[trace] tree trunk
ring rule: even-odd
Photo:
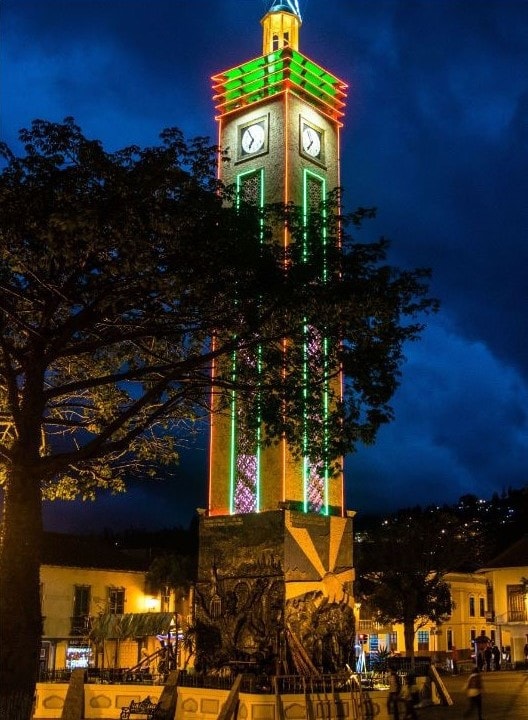
[[[404,628],[405,650],[406,656],[410,658],[412,667],[414,665],[414,640],[415,636],[414,625],[414,619],[404,621]]]
[[[15,463],[9,470],[5,489],[3,515],[3,525],[0,547],[0,718],[12,720],[30,720],[38,672],[42,631],[42,620],[40,602],[40,559],[42,540],[42,515],[40,482],[28,471],[27,454],[26,461]]]

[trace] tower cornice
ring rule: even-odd
[[[290,47],[286,47],[212,76],[215,106],[218,118],[230,113],[245,109],[252,105],[290,90],[294,92],[328,117],[340,124],[344,115],[347,84],[299,52]]]

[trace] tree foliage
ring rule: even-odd
[[[468,534],[459,518],[453,513],[433,507],[423,509],[419,507],[401,511],[387,519],[383,520],[356,544],[358,563],[358,593],[381,623],[402,623],[404,628],[406,654],[414,657],[414,637],[417,629],[430,621],[440,625],[453,608],[449,585],[445,580],[446,573],[471,566],[478,551],[479,538]]]
[[[156,592],[165,590],[174,591],[176,596],[174,611],[177,610],[176,603],[187,594],[195,575],[194,558],[180,554],[170,553],[165,553],[155,557],[149,567],[147,575],[147,582],[149,587]]]
[[[285,437],[293,448],[300,448],[302,402],[314,403],[309,416],[317,418],[325,386],[311,373],[310,393],[303,393],[300,349],[308,328],[316,343],[329,341],[328,374],[343,370],[347,378],[345,398],[331,398],[332,415],[327,435],[335,440],[324,448],[328,461],[354,449],[358,442],[373,442],[378,427],[392,418],[390,400],[397,385],[405,341],[420,336],[419,313],[436,307],[428,297],[428,271],[401,271],[386,264],[387,242],[360,244],[345,232],[373,214],[368,209],[338,217],[334,198],[307,223],[295,207],[271,207],[259,212],[234,200],[233,192],[216,181],[217,150],[201,137],[187,142],[176,128],[163,132],[160,146],[106,152],[99,142],[87,139],[71,118],[59,124],[38,120],[20,135],[26,154],[19,158],[3,144],[0,149],[5,162],[0,180],[0,471],[5,490],[0,558],[0,622],[3,642],[0,651],[0,715],[26,719],[30,711],[12,697],[35,682],[41,628],[38,582],[42,498],[92,498],[98,490],[122,491],[130,474],[148,477],[161,462],[173,462],[179,445],[206,419],[212,392],[225,404],[233,387],[251,403],[258,389],[267,442]],[[250,360],[233,379],[227,360],[234,353],[251,358],[257,346],[265,361],[257,376]],[[322,455],[321,434],[314,423],[309,445],[314,456]],[[273,241],[275,228],[287,228],[291,242],[287,248]]]

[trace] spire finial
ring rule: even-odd
[[[297,15],[302,20],[299,5],[299,0],[271,0],[270,5],[268,12],[288,12]]]

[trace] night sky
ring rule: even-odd
[[[414,503],[451,503],[467,492],[488,499],[495,492],[528,484],[528,280],[528,0],[301,0],[304,20],[299,50],[349,83],[348,110],[342,140],[342,178],[346,207],[377,206],[379,216],[359,233],[362,240],[385,235],[392,241],[390,262],[404,267],[427,266],[433,269],[432,294],[441,300],[441,313],[429,319],[422,341],[407,346],[402,381],[394,401],[396,420],[380,432],[378,442],[346,460],[347,505],[361,513],[394,509]],[[209,76],[262,53],[260,20],[268,5],[262,0],[3,0],[0,12],[1,138],[17,149],[17,131],[38,117],[58,122],[71,114],[89,137],[100,139],[108,151],[131,144],[155,144],[163,127],[179,126],[187,136],[206,135],[216,140]],[[185,457],[177,476],[160,484],[135,485],[127,496],[101,498],[94,504],[47,503],[45,514],[47,529],[87,531],[104,527],[168,527],[189,522],[195,508],[205,504],[206,452],[204,441]]]

